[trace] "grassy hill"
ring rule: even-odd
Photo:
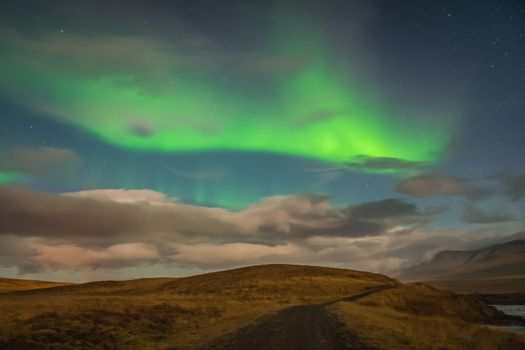
[[[380,286],[393,286],[391,290],[372,295],[356,303],[340,302],[330,306],[331,310],[358,330],[360,335],[369,341],[369,329],[362,332],[362,324],[368,324],[369,318],[383,318],[386,323],[395,321],[395,325],[404,325],[395,318],[400,317],[408,324],[424,318],[429,331],[444,320],[454,320],[448,330],[462,334],[461,328],[453,327],[467,325],[490,335],[492,331],[470,322],[489,322],[494,315],[494,310],[467,296],[458,296],[452,293],[425,287],[406,286],[384,275],[341,269],[291,265],[264,265],[206,274],[184,278],[152,278],[127,281],[106,281],[0,294],[0,349],[19,350],[44,349],[64,350],[77,349],[201,349],[214,340],[224,337],[268,314],[298,304],[324,303],[367,291]],[[513,342],[520,342],[516,335],[503,335]],[[378,340],[381,334],[373,334]]]
[[[470,293],[493,294],[513,294],[517,293],[525,295],[525,277],[521,278],[501,278],[487,279],[465,280],[437,281],[432,283],[434,283],[457,293]]]
[[[32,280],[17,279],[7,278],[0,278],[0,293],[10,292],[39,289],[55,287],[59,286],[68,285],[68,283],[56,282],[52,282]]]
[[[112,281],[96,282],[39,290],[5,294],[0,297],[0,349],[109,349],[141,349],[198,348],[216,338],[232,332],[263,315],[295,304],[324,302],[361,292],[382,285],[398,285],[397,281],[382,275],[349,270],[307,266],[283,265],[256,266],[177,279],[143,279],[128,281]]]
[[[417,283],[375,293],[354,303],[339,302],[331,306],[331,311],[340,317],[348,327],[354,331],[362,341],[379,349],[389,350],[408,349],[419,350],[423,349],[478,350],[517,350],[525,348],[525,336],[519,336],[503,331],[489,328],[488,325],[504,316],[493,308],[488,306],[476,298],[466,295],[460,295],[427,284]]]

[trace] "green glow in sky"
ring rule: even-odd
[[[18,173],[12,172],[5,172],[0,170],[0,185],[5,184],[18,183],[26,179],[24,176]]]
[[[65,39],[55,36],[35,40],[16,37],[10,41],[10,54],[0,59],[0,71],[3,88],[21,103],[84,129],[110,143],[132,150],[169,152],[218,151],[247,151],[266,152],[311,158],[332,162],[345,162],[356,156],[384,157],[431,162],[437,160],[448,141],[451,127],[444,122],[438,126],[417,115],[403,115],[371,92],[372,85],[355,79],[350,71],[337,69],[339,59],[330,58],[321,40],[308,35],[283,37],[275,40],[267,53],[249,56],[234,68],[219,65],[203,68],[198,58],[188,66],[168,63],[179,59],[177,52],[163,48],[144,57],[163,63],[145,61],[128,65],[125,58],[108,54],[110,39],[101,39],[96,49],[101,51],[99,61],[93,65],[89,57],[82,59],[70,53],[81,50],[82,38]],[[17,61],[20,49],[32,51],[31,60]],[[140,48],[158,45],[140,41]],[[217,60],[217,54],[211,53],[211,61]]]

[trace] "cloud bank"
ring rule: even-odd
[[[431,173],[414,176],[403,180],[396,185],[395,189],[397,192],[416,197],[448,196],[453,197],[463,197],[472,200],[479,200],[486,197],[491,193],[486,189],[478,186],[466,179],[465,179],[443,174]]]
[[[343,207],[332,205],[326,196],[307,194],[268,197],[239,211],[188,205],[151,190],[107,189],[58,194],[36,192],[26,188],[3,186],[0,191],[0,265],[15,267],[22,273],[64,270],[74,271],[124,268],[147,264],[153,267],[174,265],[210,270],[244,265],[281,262],[329,265],[364,269],[382,272],[391,272],[419,261],[425,254],[430,255],[437,248],[468,246],[468,240],[464,240],[454,231],[429,230],[424,227],[443,211],[438,208],[419,208],[413,204],[396,199],[367,202]]]
[[[34,148],[20,147],[0,153],[0,171],[4,171],[21,173],[28,176],[34,176],[48,178],[63,179],[73,174],[79,167],[82,163],[82,159],[72,150],[52,147],[38,147]]]

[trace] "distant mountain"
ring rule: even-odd
[[[404,281],[436,281],[469,280],[489,279],[515,277],[525,277],[525,240],[520,239],[476,250],[462,251],[458,251],[448,250],[439,252],[429,261],[409,268],[403,271],[397,278]]]

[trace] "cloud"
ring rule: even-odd
[[[112,245],[103,249],[89,249],[73,244],[60,244],[54,245],[34,243],[32,248],[35,250],[35,255],[30,258],[31,262],[38,266],[41,269],[58,269],[62,268],[69,269],[79,269],[104,267],[106,269],[111,268],[115,268],[159,260],[159,255],[155,248],[143,243],[124,243]]]
[[[50,147],[39,147],[37,148],[16,148],[0,154],[0,169],[4,171],[9,171],[21,173],[29,176],[46,177],[61,179],[72,175],[79,167],[82,163],[81,158],[73,151],[69,149]]]
[[[234,226],[213,216],[213,209],[194,207],[182,204],[169,202],[158,202],[162,195],[155,196],[151,191],[138,191],[111,190],[85,191],[75,194],[58,195],[34,192],[27,189],[14,187],[0,187],[0,233],[10,233],[25,236],[40,236],[67,239],[79,239],[105,242],[119,239],[136,237],[161,232],[168,232],[174,235],[180,234],[195,235],[226,235],[228,231],[236,231]],[[153,196],[157,201],[151,200]]]
[[[394,187],[397,192],[416,197],[447,196],[452,196],[463,197],[472,200],[478,200],[486,197],[490,193],[487,189],[477,186],[468,180],[443,174],[430,173],[414,176],[401,181]]]
[[[176,200],[168,198],[165,194],[151,190],[146,189],[138,190],[112,189],[100,189],[98,190],[90,190],[66,193],[63,193],[64,196],[68,196],[76,198],[83,198],[101,200],[109,201],[119,203],[138,203],[161,204]]]
[[[402,172],[419,171],[425,168],[428,168],[430,164],[422,161],[412,161],[388,157],[372,157],[364,155],[353,157],[350,161],[344,163],[345,166],[352,170],[364,172]]]
[[[436,213],[421,212],[414,206],[398,200],[392,199],[366,203],[345,207],[334,207],[329,204],[326,196],[303,194],[302,195],[269,197],[239,213],[241,224],[249,224],[254,226],[256,232],[274,237],[276,239],[282,238],[282,234],[294,237],[306,237],[314,235],[342,236],[355,237],[381,234],[392,225],[396,225],[400,223],[417,224],[426,221]]]
[[[169,257],[175,261],[198,265],[198,266],[215,268],[216,266],[227,267],[236,266],[244,264],[248,261],[252,264],[256,264],[286,262],[300,257],[305,258],[309,252],[307,248],[301,246],[293,243],[288,243],[276,245],[269,245],[248,243],[236,242],[237,243],[214,244],[207,243],[190,245],[182,244],[177,246],[175,254]]]
[[[501,213],[490,213],[483,210],[471,204],[467,204],[464,209],[462,217],[465,222],[472,223],[481,223],[485,224],[492,223],[499,223],[503,222],[512,221],[513,219],[512,215]]]
[[[134,135],[142,137],[149,137],[155,134],[157,132],[151,123],[145,120],[141,119],[137,119],[132,121],[131,122],[129,128],[131,133]]]
[[[9,30],[1,30],[0,35],[3,44],[11,59],[18,61],[21,66],[50,70],[54,67],[60,66],[61,69],[80,76],[103,76],[109,74],[132,74],[133,81],[142,83],[156,89],[160,86],[154,80],[159,80],[165,82],[165,78],[173,67],[184,64],[184,59],[171,51],[168,46],[150,38],[119,36],[105,36],[96,38],[72,33],[42,32],[37,35],[28,36]]]
[[[505,233],[504,229],[486,225],[487,231],[438,230],[426,228],[426,224],[442,212],[442,208],[419,209],[416,205],[396,199],[387,199],[342,207],[332,205],[327,196],[310,194],[268,197],[239,211],[195,206],[182,203],[161,193],[149,190],[104,189],[60,194],[39,193],[25,188],[0,186],[0,265],[17,267],[22,274],[50,271],[91,271],[124,269],[139,265],[156,266],[183,266],[189,269],[212,270],[237,266],[278,262],[325,265],[371,270],[379,272],[391,272],[416,263],[442,249],[451,248],[472,247],[474,241],[494,239],[494,232]]]
[[[514,201],[520,200],[525,197],[525,173],[520,175],[508,175],[503,177],[502,183],[505,193]]]
[[[254,235],[259,233],[280,235],[284,234],[301,237],[313,234],[323,234],[356,236],[378,234],[386,227],[388,222],[411,220],[419,220],[428,215],[418,212],[416,207],[396,200],[374,202],[343,208],[330,206],[327,197],[307,194],[301,195],[268,197],[258,203],[237,212],[219,208],[211,208],[188,205],[166,198],[163,194],[148,190],[121,190],[115,189],[84,191],[59,195],[41,193],[18,187],[0,187],[0,233],[11,233],[26,236],[43,236],[60,238],[77,237],[88,237],[92,239],[110,239],[114,237],[133,237],[145,234],[164,233],[179,235],[228,237]]]
[[[268,197],[239,211],[188,205],[151,190],[104,189],[60,194],[39,193],[25,188],[0,186],[0,245],[10,249],[0,251],[4,256],[0,263],[16,266],[22,271],[42,271],[52,269],[80,269],[118,268],[143,263],[176,263],[206,268],[270,262],[339,263],[369,256],[372,248],[376,246],[376,238],[381,240],[386,236],[402,236],[436,216],[437,210],[419,210],[415,205],[394,199],[363,203],[345,207],[333,206],[326,196],[307,194]],[[338,248],[341,242],[354,242],[343,249]],[[319,242],[332,242],[334,247]]]
[[[413,204],[406,203],[395,199],[386,199],[384,200],[370,202],[351,207],[347,210],[353,215],[365,219],[372,219],[390,217],[396,217],[410,215],[417,212],[417,207]]]
[[[28,69],[36,69],[40,72],[51,72],[57,68],[77,78],[118,77],[119,84],[143,87],[141,93],[156,94],[173,88],[173,71],[201,73],[215,71],[229,71],[251,76],[255,74],[266,77],[270,74],[283,74],[301,70],[306,66],[307,60],[304,56],[296,55],[272,54],[258,50],[242,50],[232,51],[232,48],[221,45],[210,37],[198,33],[194,28],[170,21],[170,25],[180,31],[180,36],[184,36],[184,40],[169,42],[145,35],[124,35],[106,34],[95,37],[76,33],[40,30],[38,34],[28,35],[9,29],[0,29],[0,46],[6,54],[6,59]]]

